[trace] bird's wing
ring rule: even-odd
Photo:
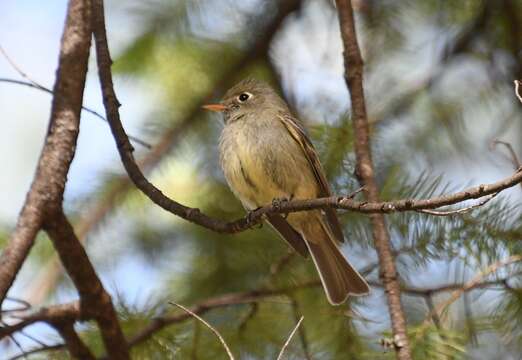
[[[280,114],[278,117],[284,125],[292,137],[301,147],[312,169],[320,189],[319,196],[326,197],[331,196],[330,188],[317,154],[316,150],[306,134],[304,129],[297,120],[290,115],[284,114]],[[335,209],[328,208],[324,210],[327,220],[334,235],[341,243],[344,239],[339,221],[336,214]]]

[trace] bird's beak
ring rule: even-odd
[[[221,104],[209,104],[207,105],[203,105],[202,108],[208,110],[216,112],[221,112],[225,111],[226,108],[227,107]]]

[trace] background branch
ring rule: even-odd
[[[54,215],[54,217],[45,223],[45,229],[52,241],[68,274],[71,278],[80,295],[80,304],[82,311],[87,314],[91,314],[98,324],[107,352],[112,359],[128,359],[129,355],[126,342],[121,329],[116,312],[113,306],[111,298],[104,288],[93,267],[84,249],[75,235],[72,227],[62,211]]]
[[[52,324],[61,336],[65,342],[65,344],[72,357],[81,360],[93,360],[96,358],[80,338],[76,332],[74,328],[74,323],[67,321],[65,322],[57,322]]]
[[[379,191],[374,175],[374,168],[371,155],[368,121],[367,117],[363,85],[363,61],[358,44],[351,0],[336,0],[338,10],[344,50],[345,80],[350,93],[352,112],[352,120],[355,137],[356,173],[365,189],[365,193],[369,201],[377,202],[379,198]],[[412,358],[407,335],[406,320],[401,302],[400,286],[392,252],[390,238],[383,214],[371,214],[370,219],[374,243],[379,257],[380,275],[387,297],[392,328],[394,345],[398,359],[407,360]]]

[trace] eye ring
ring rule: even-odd
[[[248,100],[251,96],[252,95],[246,92],[242,93],[238,96],[238,98],[239,102],[244,102]]]

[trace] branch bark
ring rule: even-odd
[[[117,318],[117,314],[113,306],[110,295],[106,292],[91,263],[84,249],[77,238],[71,225],[61,210],[53,215],[53,217],[44,224],[45,228],[51,239],[67,272],[71,278],[80,295],[80,301],[81,311],[85,314],[91,314],[98,324],[107,352],[111,359],[130,359],[129,355],[127,345]]]
[[[357,162],[357,174],[364,186],[366,195],[369,201],[377,202],[379,198],[379,192],[374,175],[374,167],[372,162],[367,118],[363,85],[363,62],[357,40],[352,6],[350,0],[336,0],[340,21],[341,32],[344,48],[345,76],[346,83],[349,90],[352,107],[352,119],[355,136],[355,151]],[[374,242],[378,254],[380,266],[380,275],[387,297],[393,333],[393,340],[397,358],[403,360],[412,359],[407,333],[406,320],[401,302],[400,286],[392,252],[390,238],[383,214],[370,214]]]
[[[58,332],[64,341],[71,356],[76,359],[83,360],[95,360],[95,357],[80,338],[74,328],[74,322],[62,322],[52,323],[52,325]]]
[[[68,171],[74,156],[79,129],[79,122],[83,96],[91,38],[91,28],[90,9],[86,1],[71,0],[68,7],[64,31],[62,36],[57,75],[53,91],[55,95],[53,97],[50,121],[45,143],[38,164],[35,176],[16,226],[0,258],[0,306],[27,256],[42,225],[46,214],[61,206]]]

